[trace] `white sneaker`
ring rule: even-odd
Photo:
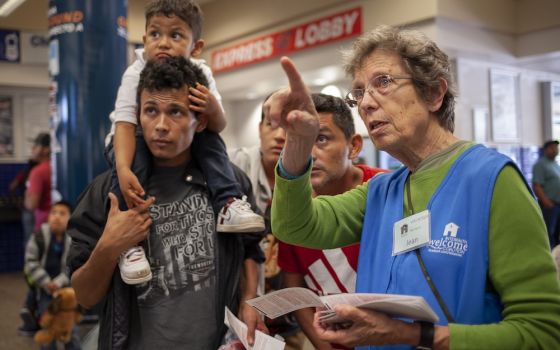
[[[129,285],[133,285],[143,283],[151,280],[152,276],[151,269],[145,255],[144,249],[140,246],[135,246],[122,253],[119,262],[119,267],[122,280]]]
[[[265,228],[263,217],[253,212],[250,205],[246,200],[246,196],[243,196],[241,200],[233,197],[219,212],[218,217],[217,231],[222,232],[256,232],[263,231]]]

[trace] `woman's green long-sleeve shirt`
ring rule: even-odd
[[[474,325],[450,324],[450,349],[560,349],[560,287],[548,244],[546,229],[538,206],[517,171],[507,165],[499,175],[494,190],[491,207],[489,234],[489,282],[499,295],[504,308],[502,312],[503,321],[497,324]],[[359,242],[364,218],[368,186],[375,185],[375,179],[355,189],[338,196],[322,196],[311,200],[310,170],[305,175],[294,180],[283,179],[277,173],[272,209],[272,231],[280,240],[293,244],[322,249],[339,247]],[[458,156],[473,144],[465,144],[442,161],[428,161],[426,166],[421,166],[411,177],[412,202],[417,213],[426,208],[430,198]]]

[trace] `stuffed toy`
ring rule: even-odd
[[[71,342],[73,326],[81,319],[81,315],[78,310],[78,305],[74,290],[71,288],[62,288],[53,293],[53,298],[49,304],[48,308],[41,317],[40,322],[42,329],[35,334],[34,339],[38,344],[45,345],[49,344],[55,340],[65,343]]]

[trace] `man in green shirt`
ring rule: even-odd
[[[558,220],[560,216],[560,166],[555,160],[558,154],[558,146],[559,142],[555,140],[549,140],[544,143],[543,148],[543,156],[537,161],[533,167],[533,189],[538,199],[547,228],[551,248],[555,247],[558,243]]]

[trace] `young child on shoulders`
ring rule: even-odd
[[[137,88],[140,74],[147,60],[164,59],[175,56],[183,56],[198,65],[208,78],[209,88],[199,84],[194,88],[190,88],[190,109],[205,116],[208,120],[207,130],[197,134],[193,143],[193,157],[201,167],[205,177],[214,210],[217,215],[217,232],[258,232],[264,230],[264,219],[252,211],[237,183],[226,150],[226,145],[218,134],[225,128],[226,122],[220,96],[210,69],[203,60],[193,58],[201,53],[205,41],[201,40],[202,20],[202,11],[196,2],[181,0],[155,0],[147,5],[145,13],[146,23],[146,31],[143,38],[144,49],[136,50],[137,59],[124,73],[115,104],[115,111],[111,113],[114,135],[108,135],[109,142],[106,152],[113,166],[113,181],[111,190],[119,197],[121,209],[132,208],[144,202],[145,194],[144,188],[150,166],[149,152],[137,124]],[[152,278],[150,268],[142,247],[138,246],[123,252],[119,265],[121,276],[127,284],[136,284],[146,282]]]

